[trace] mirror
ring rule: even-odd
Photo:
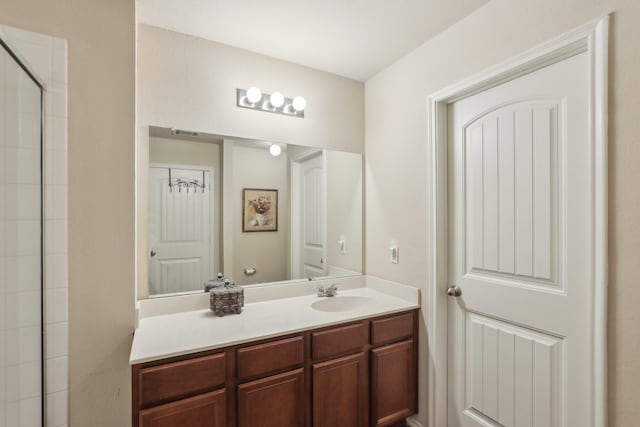
[[[205,283],[221,272],[240,285],[245,285],[331,276],[338,277],[362,274],[362,209],[363,197],[362,158],[360,154],[156,127],[151,127],[149,135],[149,158],[147,203],[148,293],[150,297],[202,291]]]

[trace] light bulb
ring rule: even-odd
[[[284,96],[279,92],[275,92],[270,95],[270,101],[271,105],[275,108],[279,108],[283,106],[285,101]]]
[[[246,97],[248,101],[252,104],[254,104],[258,102],[262,99],[262,93],[260,89],[256,87],[251,87],[246,90]]]
[[[294,109],[298,112],[303,112],[306,107],[306,99],[300,96],[298,96],[293,99],[292,105]]]
[[[282,151],[280,146],[276,144],[272,144],[269,149],[270,154],[275,157],[279,156],[281,154],[281,150]]]

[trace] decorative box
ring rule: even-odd
[[[224,279],[222,283],[218,280],[214,281],[217,283],[209,290],[210,298],[210,309],[218,316],[223,316],[230,313],[240,314],[244,305],[244,289],[228,279]]]

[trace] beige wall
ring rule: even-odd
[[[640,36],[640,2],[636,0],[494,0],[397,62],[366,83],[366,157],[367,273],[423,287],[427,273],[425,258],[428,235],[425,221],[427,202],[425,161],[427,157],[427,96],[433,92],[612,10],[610,53],[610,147],[609,151],[610,199],[609,366],[609,425],[613,427],[634,427],[640,418],[637,393],[640,382],[640,296],[638,258],[640,243],[640,194],[638,190],[640,154],[640,82],[640,57],[638,53]],[[389,264],[387,250],[390,239],[397,239],[402,255],[399,265]],[[426,379],[421,379],[420,419],[425,420]],[[422,372],[425,372],[426,354],[421,354]]]
[[[329,265],[329,275],[338,275],[348,272],[362,272],[363,200],[362,156],[358,154],[326,150],[325,154],[326,158],[327,214],[327,257]],[[339,249],[338,242],[343,238],[346,243],[346,252],[342,253]]]
[[[239,284],[251,284],[286,280],[289,242],[289,209],[287,160],[286,151],[277,157],[271,156],[267,149],[246,147],[234,145],[232,149],[232,176],[230,201],[232,205],[224,211],[232,213],[233,241],[233,271],[231,276]],[[243,188],[278,189],[278,230],[273,232],[243,232],[242,228]],[[256,267],[257,273],[253,276],[244,276],[244,268]]]
[[[4,24],[67,39],[68,47],[69,263],[69,336],[70,426],[109,427],[130,425],[130,373],[128,362],[133,325],[134,243],[134,54],[135,22],[134,2],[130,0],[70,0],[62,2],[35,0],[3,0],[0,4],[0,21]]]
[[[213,171],[211,179],[213,184],[211,198],[213,216],[214,238],[212,245],[211,260],[216,271],[212,271],[212,279],[218,271],[222,271],[221,258],[222,249],[221,226],[222,202],[222,174],[221,143],[186,140],[157,137],[151,136],[149,140],[149,162],[154,163],[210,167]],[[148,292],[149,286],[147,269],[147,279],[137,281],[137,295],[138,299],[148,298]],[[142,277],[143,273],[139,271],[137,277]]]
[[[362,153],[364,148],[364,87],[363,83],[218,43],[146,25],[138,25],[138,67],[139,123],[144,126],[149,125],[181,128],[216,134],[343,150]],[[266,94],[277,90],[289,97],[301,95],[308,101],[304,119],[243,109],[236,106],[236,88],[245,88],[258,85]]]

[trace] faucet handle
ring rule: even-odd
[[[327,291],[324,287],[323,285],[318,285],[320,286],[315,287],[316,292],[317,290],[317,295],[320,297],[326,296]]]

